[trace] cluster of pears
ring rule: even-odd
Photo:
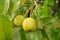
[[[28,17],[30,18],[25,18],[24,16],[20,15],[19,15],[15,17],[14,20],[14,24],[17,26],[22,26],[23,30],[26,31],[35,31],[37,28],[37,23],[34,18]]]

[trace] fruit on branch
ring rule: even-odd
[[[27,18],[23,21],[22,26],[24,30],[25,31],[29,32],[30,31],[35,31],[37,28],[37,24],[35,20],[36,19],[31,18]]]
[[[17,16],[16,16],[13,23],[17,26],[21,26],[24,19],[25,19],[24,16],[20,15],[19,15]]]

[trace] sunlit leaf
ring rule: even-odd
[[[0,23],[1,27],[0,25],[1,29],[0,29],[2,33],[3,30],[5,37],[5,39],[8,40],[12,40],[12,30],[13,26],[12,23],[7,17],[0,14],[0,21],[1,19]],[[1,34],[2,36],[4,35],[2,34]]]
[[[6,0],[0,0],[0,13],[2,13],[4,7],[5,1]]]
[[[0,16],[0,40],[5,40],[4,29],[3,30],[3,25],[1,21],[2,21],[1,18],[1,14]]]
[[[2,14],[5,15],[6,15],[7,12],[9,8],[10,4],[10,0],[5,0],[5,2]]]
[[[17,1],[14,5],[11,11],[10,20],[12,20],[16,14],[19,14],[15,12],[19,11],[18,10],[20,5],[20,1]]]
[[[28,35],[28,39],[31,40],[41,40],[41,36],[40,31],[37,30],[37,31],[27,33]]]

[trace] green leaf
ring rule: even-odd
[[[35,34],[36,35],[35,38],[37,40],[41,40],[41,35],[39,31],[37,30]]]
[[[26,32],[21,28],[19,31],[20,32],[21,40],[27,40]]]
[[[51,8],[47,6],[47,3],[44,3],[43,7],[42,5],[42,9],[40,13],[40,18],[52,17],[51,16],[51,12],[52,12]]]
[[[10,0],[10,4],[9,9],[7,13],[9,15],[11,15],[13,10],[15,11],[18,11],[16,9],[19,8],[20,5],[20,1],[18,0]],[[14,9],[15,6],[15,10]]]
[[[40,31],[36,30],[38,31],[30,32],[28,34],[28,40],[41,40],[41,36]]]
[[[1,18],[0,19],[0,40],[5,40],[5,38],[3,26]],[[1,16],[0,15],[0,17],[1,17]]]
[[[50,39],[47,34],[45,30],[43,30],[45,29],[41,30],[41,33],[44,39],[45,38],[46,40],[50,40]]]
[[[52,34],[50,34],[53,40],[57,40],[59,32],[59,30],[52,28],[50,33]]]
[[[13,7],[16,2],[14,0],[10,0],[10,4],[8,12],[10,16],[11,14],[11,12]]]
[[[6,15],[7,12],[9,8],[10,4],[10,0],[5,0],[5,2],[2,14],[5,15]]]
[[[12,9],[12,13],[16,11],[18,8],[19,10],[20,2],[21,1],[17,1],[13,7]]]
[[[49,6],[50,5],[52,7],[54,7],[56,4],[56,0],[47,0]]]
[[[0,13],[2,13],[4,7],[5,1],[6,0],[0,0]]]
[[[0,20],[1,20],[0,24],[1,26],[0,27],[2,27],[5,37],[6,40],[12,40],[12,27],[13,29],[12,25],[13,27],[12,23],[7,17],[0,14]],[[1,29],[0,28],[0,30],[1,30]]]
[[[10,18],[11,22],[12,21],[14,17],[17,13],[16,13],[18,10],[20,5],[20,1],[17,1],[12,8],[11,12],[9,13],[11,13]]]
[[[51,17],[52,10],[51,7],[48,7],[46,2],[45,4],[44,2],[43,6],[39,5],[34,9],[36,10],[33,10],[33,13],[40,18],[44,18]]]

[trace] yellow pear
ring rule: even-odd
[[[17,26],[21,26],[24,19],[24,16],[20,15],[19,15],[17,16],[16,16],[14,20],[14,24]]]
[[[26,31],[35,31],[37,28],[37,24],[35,20],[36,19],[31,18],[27,18],[23,21],[22,26],[25,32]]]

